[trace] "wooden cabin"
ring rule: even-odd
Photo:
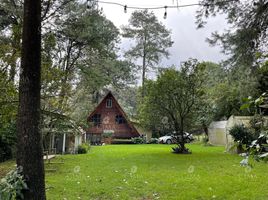
[[[112,133],[112,138],[117,139],[130,139],[134,137],[139,137],[140,135],[139,133],[132,123],[128,119],[126,114],[121,107],[111,92],[109,92],[102,100],[95,109],[88,117],[87,121],[90,123],[90,127],[87,131],[87,140],[94,144],[101,143],[103,138],[103,134],[108,133]]]

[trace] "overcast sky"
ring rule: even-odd
[[[153,11],[158,18],[166,27],[172,31],[172,40],[175,42],[170,50],[171,55],[168,60],[164,59],[161,65],[167,66],[174,65],[172,64],[178,65],[189,58],[196,58],[201,61],[208,61],[219,62],[226,57],[221,53],[219,47],[212,47],[205,41],[207,37],[210,37],[211,33],[215,31],[223,31],[227,26],[224,17],[222,16],[209,19],[208,24],[202,29],[196,29],[195,17],[198,6],[192,6],[194,7],[176,8],[171,8],[167,10],[167,19],[163,18],[165,10],[163,9]],[[128,24],[129,17],[134,10],[128,9],[126,14],[123,8],[119,6],[99,3],[99,7],[102,7],[105,15],[110,20],[120,29],[120,26]],[[107,1],[120,3],[129,6],[137,6],[142,7],[155,6],[176,5],[176,0],[137,0],[133,1],[127,0],[105,0]],[[121,46],[121,50],[124,51],[128,50],[130,43],[123,39]],[[198,0],[179,0],[179,4],[185,4],[198,3]]]

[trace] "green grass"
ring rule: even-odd
[[[257,200],[268,199],[268,164],[254,162],[253,169],[242,167],[239,164],[241,157],[224,153],[224,147],[204,147],[200,145],[193,144],[188,146],[194,153],[190,155],[180,155],[171,153],[171,146],[167,145],[112,145],[92,147],[88,154],[80,155],[66,155],[62,157],[64,164],[51,164],[46,166],[46,168],[55,168],[56,172],[46,172],[47,194],[48,200],[60,200],[64,199],[71,200],[80,199],[87,200],[91,199],[95,200],[116,199],[164,199],[168,200],[177,199],[201,199],[236,199],[244,199]],[[52,162],[60,161],[56,159]]]

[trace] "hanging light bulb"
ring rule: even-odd
[[[94,6],[94,0],[87,0],[87,9],[92,9]]]
[[[98,0],[87,0],[87,9],[97,9],[98,10],[99,9],[98,4]]]
[[[167,17],[167,6],[163,7],[165,8],[164,17],[165,20]]]
[[[124,13],[127,13],[127,5],[125,5],[124,8]]]

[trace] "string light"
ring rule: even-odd
[[[167,6],[165,6],[164,19],[168,18],[167,17]]]
[[[147,7],[129,6],[127,6],[127,5],[115,2],[102,1],[94,0],[87,0],[87,8],[94,8],[96,5],[98,8],[98,3],[103,4],[107,4],[119,6],[123,7],[124,11],[124,13],[127,13],[127,9],[144,10],[152,10],[163,9],[165,10],[164,15],[164,19],[168,18],[167,17],[167,9],[172,8],[180,8],[196,6],[205,6],[216,5],[216,3],[206,3],[206,4],[199,3],[185,4],[179,5],[177,2],[177,5],[171,6],[163,6]],[[218,2],[217,3],[227,3],[237,1],[239,0],[223,0]]]
[[[87,0],[87,4],[86,2],[87,6],[87,9],[95,9],[96,6],[98,10],[98,0]]]
[[[87,5],[87,9],[90,9],[89,0],[87,0],[86,7]]]

